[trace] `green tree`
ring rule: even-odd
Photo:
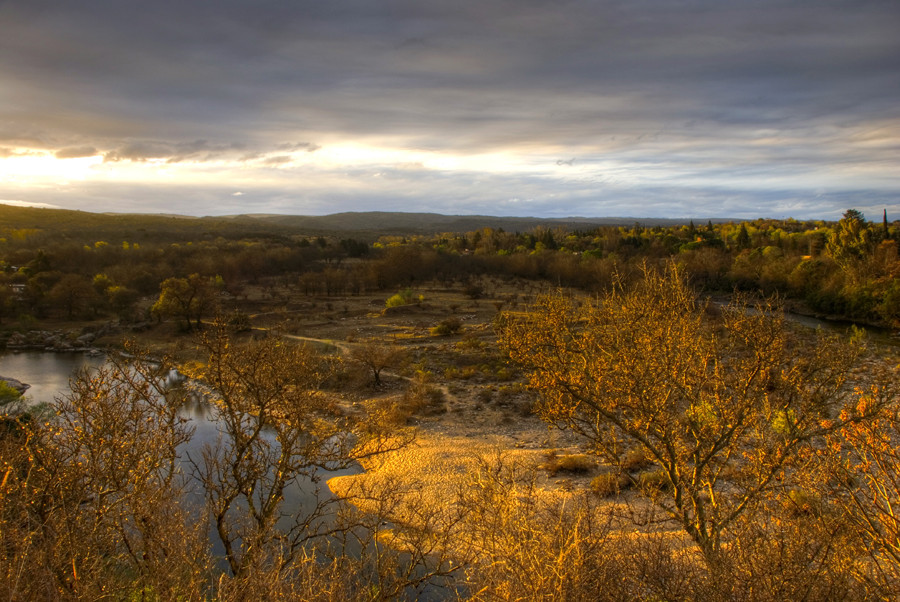
[[[751,244],[751,240],[745,224],[742,222],[736,239],[736,244],[739,249],[744,249],[749,248]]]
[[[671,265],[661,272],[645,267],[642,280],[630,291],[619,285],[599,303],[576,302],[559,294],[543,297],[525,317],[509,316],[500,337],[511,358],[526,370],[531,387],[542,394],[537,413],[545,420],[581,435],[592,450],[609,462],[622,468],[628,456],[639,450],[660,467],[643,491],[697,543],[712,572],[721,569],[726,531],[772,490],[791,478],[787,466],[841,422],[838,412],[855,398],[845,385],[850,369],[857,365],[859,347],[829,337],[804,354],[787,334],[776,307],[732,305],[723,309],[719,318],[711,317],[707,303],[699,301],[677,269]]]
[[[185,328],[189,330],[196,328],[200,330],[202,316],[207,313],[214,307],[215,297],[214,281],[195,273],[185,278],[169,278],[163,281],[160,286],[160,296],[151,309],[151,313],[158,316],[169,316],[176,317],[183,321]]]
[[[113,285],[106,288],[105,293],[111,307],[121,319],[127,318],[139,296],[137,292],[125,286]]]
[[[851,269],[859,262],[872,253],[876,243],[875,237],[863,214],[856,209],[848,209],[833,230],[828,241],[827,248],[832,257],[846,270]]]
[[[15,305],[15,296],[10,286],[4,281],[0,279],[0,324],[2,324],[4,318],[10,316],[13,312]]]
[[[92,285],[99,295],[105,295],[107,290],[114,284],[112,279],[106,274],[102,273],[97,273],[92,280]]]

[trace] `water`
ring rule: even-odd
[[[783,315],[786,322],[794,323],[813,330],[821,329],[825,332],[844,334],[849,334],[854,327],[865,332],[868,341],[881,345],[886,345],[894,347],[900,347],[900,333],[890,329],[867,325],[858,324],[850,321],[836,320],[826,320],[802,314],[788,312],[784,312]],[[727,303],[713,302],[719,308],[725,307]]]
[[[106,360],[103,356],[91,356],[84,353],[58,353],[38,351],[27,351],[12,353],[0,353],[0,376],[16,379],[31,386],[25,393],[28,404],[50,403],[69,392],[70,380],[83,370],[102,366]],[[188,474],[194,469],[187,461],[188,454],[198,462],[202,457],[202,450],[207,444],[214,445],[220,434],[219,426],[209,405],[196,398],[183,406],[180,412],[183,418],[188,418],[195,430],[193,437],[179,448],[184,472]],[[308,478],[296,480],[284,493],[283,511],[287,516],[282,519],[281,526],[287,527],[293,515],[304,515],[311,511],[323,497],[330,498],[330,492],[324,485],[321,492],[316,493],[317,485]],[[188,481],[188,500],[199,508],[204,502],[204,495],[196,481]],[[333,471],[317,471],[322,483],[334,476],[358,473],[362,468],[357,467]],[[174,385],[184,379],[174,370],[169,376],[167,384]],[[211,538],[214,554],[223,555],[224,550],[216,538]]]
[[[5,353],[0,356],[0,376],[9,377],[31,385],[24,395],[34,403],[48,403],[69,391],[69,380],[81,369],[101,366],[106,360],[102,357],[93,357],[83,353],[53,353],[38,351],[25,351],[14,353]]]
[[[810,316],[800,314],[788,313],[784,314],[786,320],[813,329],[821,328],[827,332],[835,332],[848,334],[853,326],[865,332],[868,340],[879,344],[894,346],[900,346],[900,338],[892,331],[888,329],[865,325],[860,325],[849,321],[829,320],[824,320]]]

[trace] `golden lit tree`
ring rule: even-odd
[[[897,376],[898,367],[879,383],[863,391],[856,407],[846,409],[844,418],[871,412],[873,407],[878,411],[874,420],[860,421],[845,420],[845,427],[829,436],[829,446],[820,449],[818,454],[825,471],[813,473],[811,487],[839,508],[841,516],[853,526],[851,532],[857,536],[872,562],[861,566],[860,583],[866,586],[872,598],[895,599],[900,595],[900,449],[900,410],[897,405],[900,381]]]
[[[776,486],[782,486],[791,475],[790,466],[804,448],[841,425],[840,411],[856,397],[845,385],[850,369],[857,364],[859,346],[820,335],[813,347],[801,347],[801,341],[789,335],[776,308],[735,303],[719,310],[699,300],[673,264],[661,269],[644,268],[643,277],[630,291],[619,285],[598,302],[572,300],[560,293],[542,297],[527,315],[507,314],[500,337],[512,360],[526,369],[531,387],[542,394],[537,410],[545,421],[580,433],[593,452],[620,468],[639,450],[659,467],[653,478],[641,479],[642,489],[697,543],[711,569],[721,566],[723,539],[729,527]],[[856,421],[865,417],[856,413],[846,419]]]
[[[408,354],[405,348],[395,344],[381,344],[373,339],[352,348],[349,355],[351,359],[365,366],[371,371],[374,378],[374,386],[382,385],[381,374],[385,369],[402,367],[408,360]]]

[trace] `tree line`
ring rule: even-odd
[[[35,322],[48,317],[78,319],[112,316],[131,323],[166,316],[181,318],[186,327],[213,307],[205,298],[240,297],[245,286],[286,287],[310,296],[338,296],[390,290],[432,280],[457,283],[482,275],[527,279],[596,292],[608,289],[616,275],[638,276],[643,261],[675,260],[695,285],[712,292],[757,291],[780,294],[806,311],[894,327],[900,324],[900,264],[897,248],[900,228],[896,223],[868,221],[861,212],[851,209],[838,222],[773,220],[667,227],[602,227],[579,231],[539,227],[525,233],[488,228],[465,233],[411,236],[383,236],[375,240],[305,235],[297,232],[190,229],[184,220],[172,220],[169,229],[156,223],[152,232],[129,229],[130,238],[108,236],[109,230],[62,230],[49,218],[45,227],[0,228],[0,321]],[[196,308],[177,310],[186,289],[197,292]]]

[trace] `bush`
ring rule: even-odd
[[[646,469],[653,465],[653,461],[646,456],[646,451],[641,448],[633,448],[625,453],[620,460],[620,467],[623,471],[634,472]]]
[[[21,399],[21,393],[15,388],[10,385],[4,380],[0,380],[0,408],[18,401]]]
[[[530,400],[526,400],[515,403],[515,407],[520,416],[525,417],[530,417],[534,412],[534,403]]]
[[[595,477],[591,480],[590,487],[591,492],[603,498],[612,496],[631,487],[633,483],[628,475],[620,472],[605,472]]]
[[[477,400],[483,403],[489,403],[493,398],[494,393],[491,389],[485,388],[478,391],[476,395]]]
[[[239,310],[236,310],[227,317],[227,324],[231,332],[245,332],[250,331],[252,327],[249,316],[245,313]]]
[[[644,493],[649,495],[657,492],[666,491],[670,488],[671,484],[666,473],[662,468],[651,470],[643,472],[638,475],[637,482],[638,486]]]
[[[446,412],[444,392],[439,388],[428,384],[425,373],[419,373],[411,382],[410,386],[405,392],[402,400],[404,405],[412,415],[419,413],[427,415],[433,415]]]
[[[396,307],[404,305],[408,305],[423,301],[425,296],[421,295],[416,296],[411,289],[408,288],[401,291],[387,299],[386,304],[386,308]]]
[[[483,292],[483,287],[476,283],[470,283],[465,286],[463,293],[469,298],[474,300],[478,299],[482,296]]]
[[[458,318],[451,317],[443,320],[430,330],[430,333],[435,336],[447,336],[459,332],[462,328],[462,324]]]
[[[558,473],[563,472],[573,474],[581,474],[589,472],[596,468],[596,463],[594,459],[587,455],[583,454],[573,454],[557,455],[557,451],[553,450],[548,453],[547,462],[541,466],[553,477]]]

